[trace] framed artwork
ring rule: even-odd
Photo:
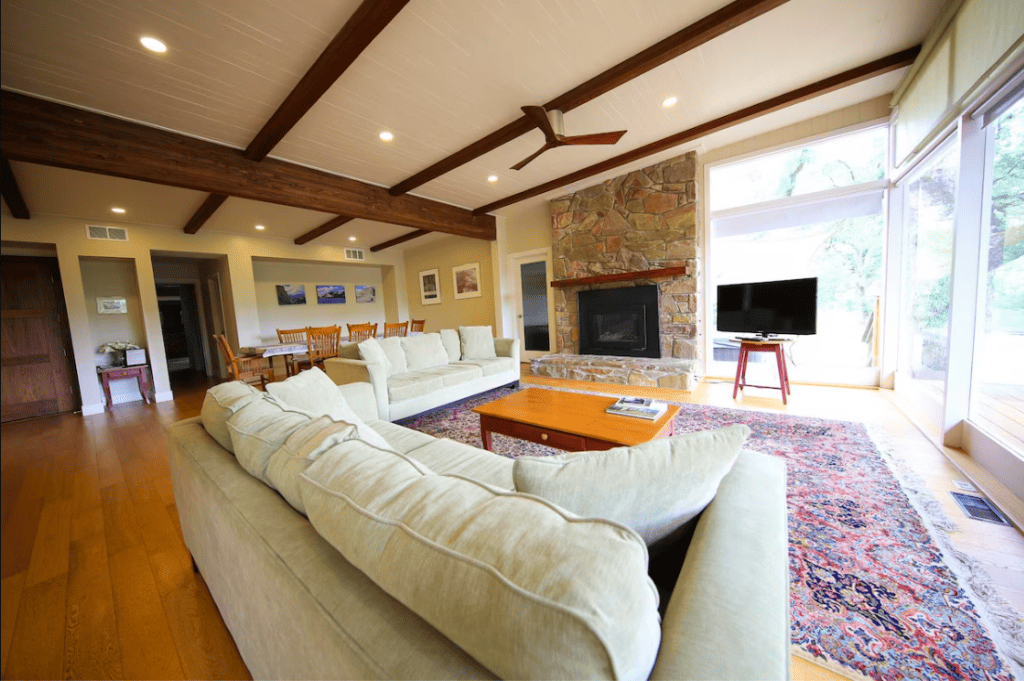
[[[97,312],[100,314],[127,314],[127,301],[125,298],[111,297],[97,297]]]
[[[346,291],[344,285],[316,285],[317,300],[318,304],[342,304],[346,303]]]
[[[355,285],[356,299],[356,303],[375,303],[376,291],[374,286]]]
[[[279,305],[291,305],[306,304],[305,286],[301,284],[296,285],[292,284],[284,284],[276,286],[277,297]]]
[[[441,303],[439,280],[439,273],[438,269],[433,269],[419,272],[419,276],[421,300],[421,305],[429,305]]]
[[[472,263],[459,266],[453,267],[454,295],[455,299],[462,299],[482,296],[480,285],[479,263]]]

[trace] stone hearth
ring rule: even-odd
[[[691,391],[695,384],[695,361],[670,358],[656,359],[585,355],[551,354],[531,360],[531,371],[532,375],[582,381],[591,381],[639,386],[660,387]]]

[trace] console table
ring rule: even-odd
[[[783,405],[787,403],[787,395],[791,394],[784,351],[784,344],[792,342],[792,339],[772,339],[762,340],[742,338],[734,338],[733,341],[741,344],[735,381],[733,399],[735,400],[739,391],[748,386],[752,387],[772,389],[781,389]],[[776,357],[780,382],[779,386],[754,385],[746,383],[746,371],[750,352],[772,352]]]
[[[97,367],[97,372],[100,374],[108,410],[112,410],[113,404],[110,389],[110,381],[114,380],[134,378],[137,380],[141,395],[146,403],[150,403],[149,394],[149,389],[147,373],[148,365],[144,364],[135,366],[117,367]]]

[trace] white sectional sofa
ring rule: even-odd
[[[447,329],[434,333],[342,344],[338,358],[327,359],[323,369],[337,385],[368,382],[373,389],[379,417],[392,422],[505,385],[518,382],[520,375],[519,340],[494,338],[490,326],[484,327],[462,327],[458,330]]]
[[[254,678],[436,679],[443,678],[786,679],[789,673],[788,564],[785,468],[779,459],[740,449],[745,433],[735,429],[657,441],[635,448],[514,461],[477,448],[429,436],[379,419],[371,385],[363,383],[336,386],[316,370],[270,387],[271,398],[240,383],[222,384],[209,392],[201,416],[171,425],[167,430],[174,493],[185,542]],[[704,496],[686,533],[660,548],[661,572],[669,577],[656,592],[648,573],[648,550],[640,533],[622,522],[578,515],[539,495],[518,493],[520,461],[526,464],[526,477],[571,495],[577,486],[564,478],[578,464],[611,515],[623,500],[636,507],[630,484],[657,496]],[[715,457],[723,463],[709,495],[684,479]],[[687,475],[666,475],[684,458]]]

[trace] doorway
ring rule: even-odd
[[[551,258],[550,249],[538,249],[540,250],[511,254],[510,261],[514,282],[514,299],[516,319],[516,333],[521,342],[521,358],[527,361],[551,352],[551,342],[549,275],[551,268]]]
[[[202,329],[195,288],[193,284],[157,284],[157,293],[162,332],[169,374],[187,371],[208,374]]]
[[[75,411],[80,408],[78,381],[58,263],[54,258],[2,257],[0,271],[0,296],[2,311],[0,318],[3,342],[2,373],[2,422]]]

